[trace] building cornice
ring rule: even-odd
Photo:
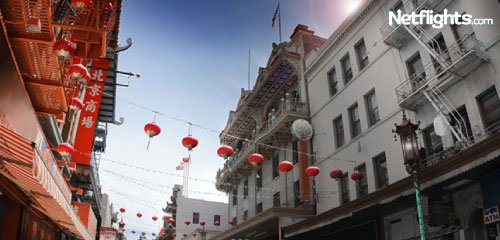
[[[343,24],[339,27],[340,31],[339,33],[334,32],[331,38],[327,42],[324,47],[320,49],[320,53],[315,59],[309,68],[305,71],[305,79],[309,78],[312,73],[322,64],[329,55],[353,30],[367,15],[374,7],[377,3],[382,0],[373,0],[363,9],[364,10],[360,13],[344,28]]]

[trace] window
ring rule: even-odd
[[[494,126],[499,126],[498,123],[500,120],[500,101],[496,89],[492,87],[480,95],[477,99],[481,113],[482,118],[485,128],[490,128]]]
[[[363,163],[354,169],[362,173],[363,175],[362,179],[358,181],[356,181],[357,196],[358,198],[368,194],[368,188],[366,172],[366,164]]]
[[[338,90],[337,87],[338,84],[337,83],[336,71],[334,67],[329,73],[328,71],[328,78],[329,90],[330,96],[332,96],[336,94]]]
[[[280,198],[280,192],[278,192],[274,194],[273,197],[273,207],[280,207],[281,203]]]
[[[353,79],[353,74],[351,66],[349,54],[348,54],[341,59],[341,60],[343,75],[344,79],[344,83],[346,84]]]
[[[366,46],[364,40],[362,39],[355,47],[357,55],[357,58],[360,70],[364,69],[369,63]]]
[[[407,67],[409,75],[411,85],[414,90],[421,86],[426,80],[426,75],[425,71],[424,66],[419,53],[416,54],[416,55],[407,61]]]
[[[195,212],[193,212],[193,217],[192,222],[193,224],[197,224],[199,223],[200,215],[199,213]]]
[[[361,132],[361,126],[359,116],[358,107],[357,103],[348,109],[349,115],[350,125],[351,133],[351,137],[354,138],[360,134]]]
[[[452,31],[457,41],[460,48],[468,50],[469,49],[476,45],[473,39],[469,38],[472,36],[473,38],[475,35],[474,30],[473,30],[471,25],[466,25],[462,24],[458,25],[453,23],[452,27]],[[462,16],[466,14],[465,12],[461,14],[463,15]]]
[[[338,148],[344,145],[345,142],[343,125],[342,120],[342,116],[339,116],[333,121],[334,125],[335,143],[337,148]]]
[[[214,215],[214,225],[216,221],[217,222],[221,223],[221,216],[219,215]]]
[[[279,154],[278,154],[274,155],[274,156],[272,160],[273,174],[273,179],[279,176],[279,172],[278,168],[279,162]]]
[[[245,210],[243,214],[243,219],[245,222],[248,218],[248,210]]]
[[[233,189],[232,196],[233,194],[232,199],[233,206],[237,205],[237,200],[238,200],[237,196],[238,192],[236,188],[234,191]]]
[[[294,207],[299,207],[301,205],[300,198],[300,183],[299,181],[295,181],[294,184]]]
[[[429,42],[429,46],[430,46],[434,49],[436,53],[440,54],[442,59],[443,60],[448,63],[450,63],[451,59],[445,42],[443,37],[440,33],[433,41]],[[443,67],[435,58],[431,56],[432,61],[436,74],[440,74],[442,72],[443,68]]]
[[[384,187],[388,185],[388,174],[386,158],[385,152],[380,154],[373,158],[373,162],[375,177],[376,185],[377,189],[383,188]]]
[[[298,144],[299,144],[298,140],[294,140],[293,142],[292,140],[292,159],[294,166],[297,162],[298,163],[299,158],[298,155],[299,157],[298,150]]]
[[[465,138],[466,137],[469,140],[473,141],[472,136],[472,131],[470,121],[468,117],[467,111],[465,106],[464,105],[458,108],[457,108],[455,112],[453,112],[453,117],[450,118],[450,125],[456,129],[456,130],[461,132]],[[456,138],[453,134],[452,137],[453,135],[454,144],[457,140]]]
[[[380,119],[378,104],[376,98],[376,94],[374,90],[373,90],[365,96],[366,105],[367,107],[368,121],[369,126],[372,126],[381,120]]]
[[[433,126],[432,124],[423,130],[422,129],[423,141],[424,139],[425,152],[427,156],[430,156],[442,151],[443,149],[442,141],[441,137],[436,134]]]
[[[348,174],[346,173],[345,172],[341,178],[340,178],[339,182],[340,196],[340,200],[341,204],[344,204],[349,202],[350,200],[349,185]]]
[[[262,202],[256,205],[256,212],[257,214],[262,212],[263,211],[263,207]]]
[[[260,166],[257,167],[256,180],[256,187],[258,188],[262,188],[262,167]]]
[[[392,11],[396,13],[397,13],[398,10],[401,10],[403,14],[404,12],[405,14],[405,11],[404,6],[402,1],[398,1],[397,5],[396,3],[395,6],[390,10]]]
[[[248,179],[245,179],[244,182],[244,198],[247,198],[248,196]]]

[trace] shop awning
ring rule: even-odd
[[[72,208],[65,190],[69,191],[66,185],[57,184],[54,176],[59,176],[61,180],[63,178],[57,168],[51,167],[52,171],[47,167],[47,163],[43,161],[35,146],[35,144],[23,138],[5,127],[0,126],[0,173],[20,187],[27,195],[32,197],[37,206],[49,217],[63,229],[70,232],[83,239],[95,239],[88,232]],[[60,188],[66,187],[66,190]]]

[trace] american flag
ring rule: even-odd
[[[275,11],[274,15],[272,19],[272,27],[274,27],[277,19],[280,17],[279,14],[280,16],[279,12],[280,14],[279,6],[279,2],[277,8]]]
[[[183,170],[184,170],[184,168],[181,162],[176,168],[176,170],[180,171]]]

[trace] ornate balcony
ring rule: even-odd
[[[239,183],[242,176],[249,174],[252,168],[247,162],[247,158],[250,154],[255,152],[255,144],[251,142],[247,142],[245,141],[240,149],[236,151],[232,157],[228,159],[223,168],[217,172],[216,181],[216,188],[220,191],[229,192],[232,190],[232,186]]]
[[[427,89],[432,88],[436,88],[441,91],[445,90],[461,79],[465,77],[480,66],[483,62],[490,61],[487,55],[483,44],[472,34],[465,37],[454,44],[441,54],[448,64],[444,67],[436,63],[430,62],[424,66],[424,72],[415,74],[411,76],[404,82],[395,89],[398,99],[399,105],[404,108],[414,110],[427,101],[423,93]]]
[[[287,97],[282,99],[280,105],[279,109],[272,109],[268,115],[268,119],[262,127],[258,128],[256,139],[257,142],[268,145],[278,145],[292,141],[292,135],[290,129],[293,122],[298,119],[307,119],[307,115],[305,105],[304,103],[296,99],[291,99],[287,93]]]

